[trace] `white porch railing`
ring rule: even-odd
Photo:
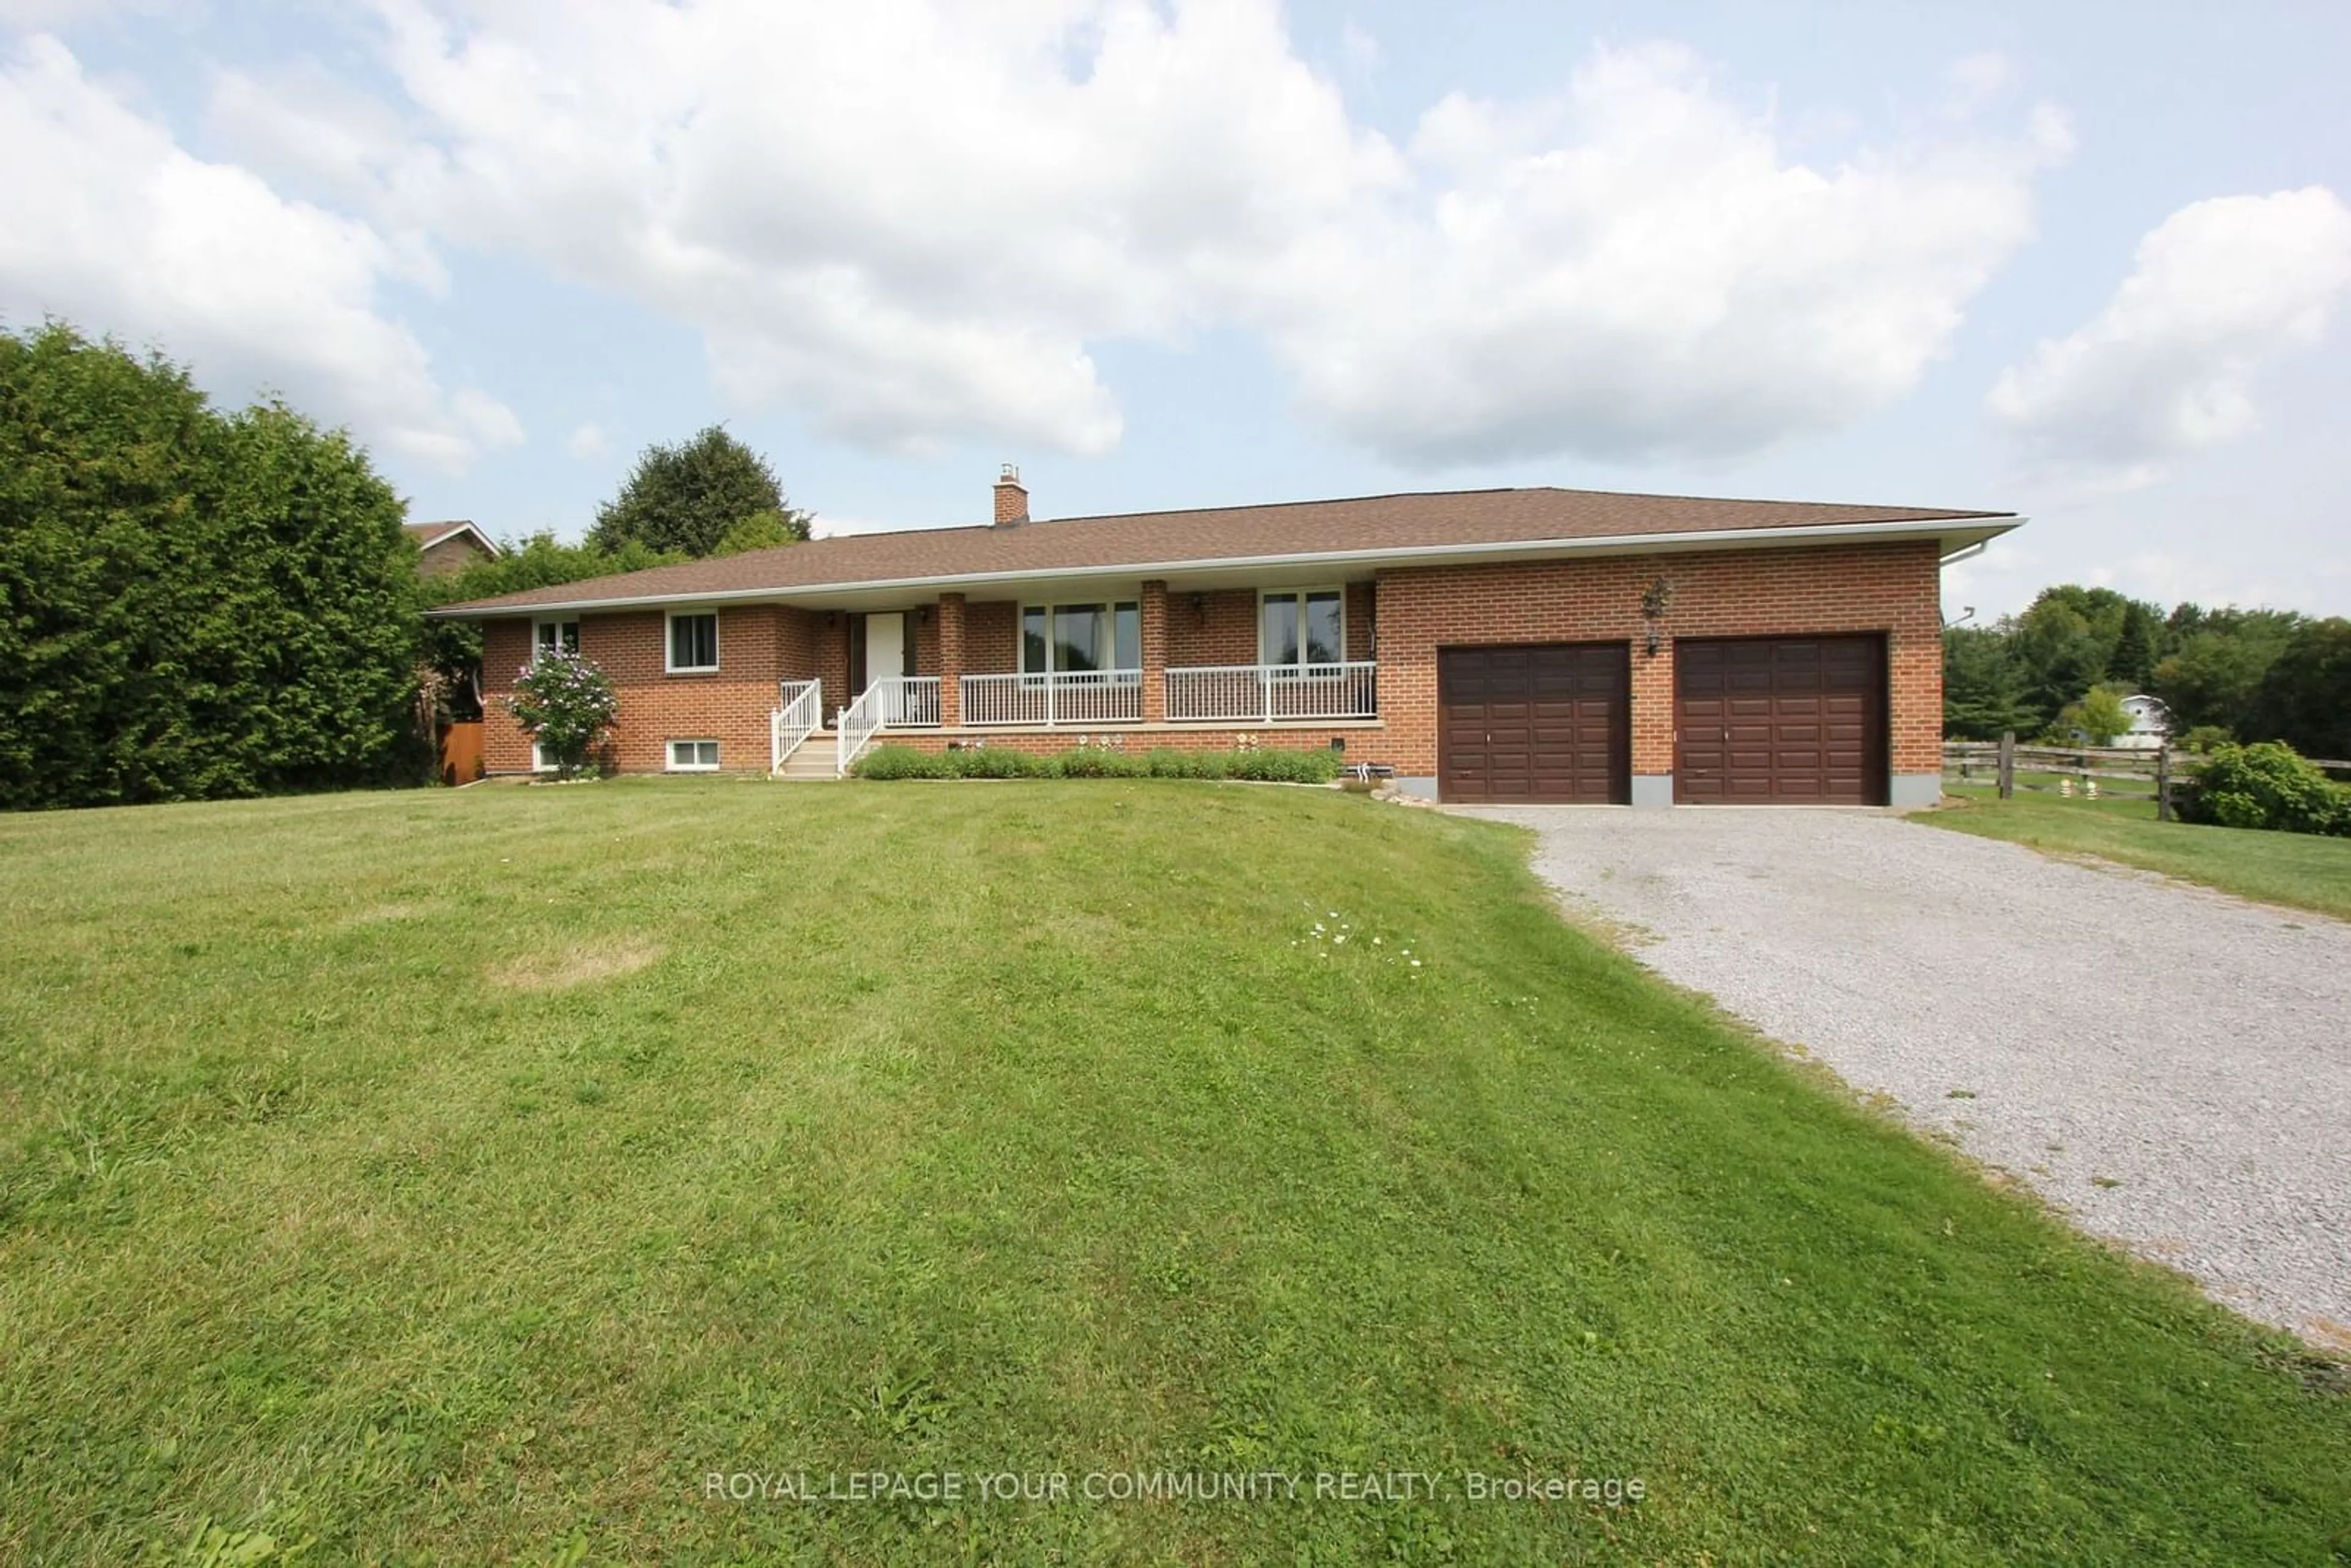
[[[1275,722],[1372,718],[1376,716],[1375,661],[1331,664],[1169,668],[1165,670],[1165,717],[1170,721]]]
[[[887,676],[873,681],[855,701],[841,710],[837,719],[836,775],[845,776],[879,731],[891,728],[939,727],[940,721],[940,679],[935,676]]]
[[[803,742],[820,727],[821,713],[821,681],[813,679],[802,682],[781,682],[779,688],[781,704],[771,716],[771,772],[778,771]]]
[[[969,727],[1051,726],[1138,722],[1144,718],[1144,671],[1124,671],[971,674],[961,676],[961,724]]]

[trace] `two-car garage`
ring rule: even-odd
[[[1673,798],[1677,803],[1883,805],[1887,801],[1889,756],[1885,639],[1867,635],[1677,640],[1668,655],[1673,663]],[[1438,783],[1440,799],[1466,803],[1628,803],[1632,797],[1632,647],[1627,642],[1446,648],[1438,655]]]

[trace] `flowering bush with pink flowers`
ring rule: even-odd
[[[607,676],[597,665],[571,650],[542,650],[534,663],[522,668],[514,694],[506,700],[507,708],[556,765],[559,778],[577,777],[617,718],[617,697]]]

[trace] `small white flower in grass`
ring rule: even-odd
[[[1347,940],[1347,936],[1343,934],[1340,934],[1333,937],[1334,944],[1343,944]]]
[[[1416,969],[1422,967],[1421,961],[1414,958],[1411,962],[1411,967]]]
[[[1374,946],[1383,946],[1383,940],[1380,936],[1375,936],[1371,939]]]

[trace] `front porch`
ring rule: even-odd
[[[881,737],[903,732],[935,744],[998,736],[1076,737],[1104,731],[1158,733],[1171,745],[1199,745],[1185,737],[1204,728],[1359,728],[1379,725],[1372,581],[1170,586],[1165,581],[1043,586],[1031,597],[971,601],[953,591],[914,605],[872,601],[825,613],[813,633],[810,679],[784,681],[775,714],[774,767],[778,769],[813,737],[833,737],[836,772],[843,772]]]
[[[873,680],[823,728],[824,699],[820,679],[783,683],[772,721],[771,769],[779,771],[805,744],[830,735],[835,741],[834,772],[844,774],[864,750],[892,734],[909,732],[954,739],[1029,734],[1118,732],[1139,737],[1188,736],[1217,728],[1329,730],[1378,726],[1376,663],[1364,660],[1321,664],[1186,666],[1148,670],[975,674],[956,676],[887,675]]]

